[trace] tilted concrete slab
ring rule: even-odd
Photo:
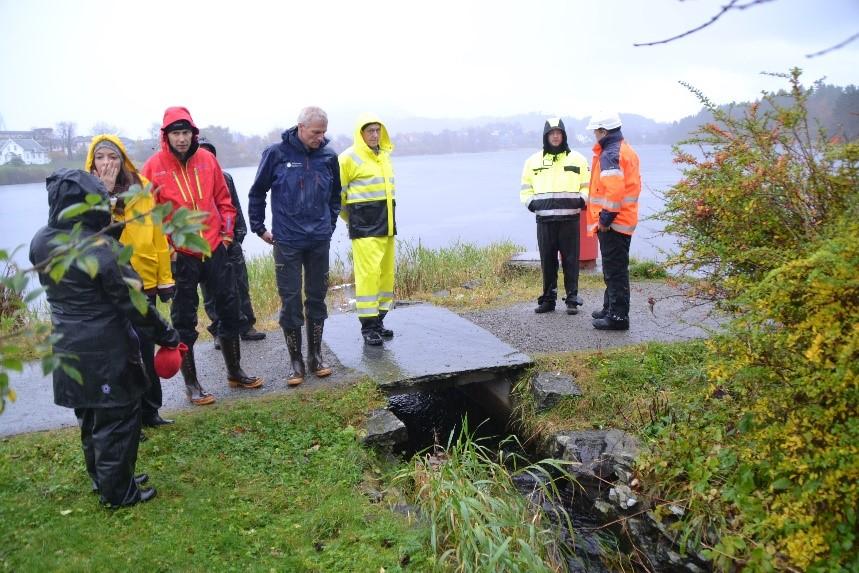
[[[325,324],[324,341],[343,365],[366,374],[387,392],[398,392],[436,387],[486,382],[496,378],[496,373],[523,368],[532,364],[531,358],[503,342],[484,329],[448,310],[428,304],[399,305],[385,317],[385,326],[395,332],[395,337],[379,348],[364,345],[357,316],[351,313],[330,316]]]

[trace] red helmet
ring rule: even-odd
[[[156,353],[154,359],[155,370],[159,378],[168,379],[176,375],[180,368],[183,357],[188,350],[187,344],[180,342],[176,348],[160,347]]]

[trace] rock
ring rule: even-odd
[[[408,433],[405,424],[387,409],[379,409],[371,412],[367,421],[367,435],[363,440],[364,445],[374,446],[390,450],[407,442],[408,438]]]
[[[555,435],[549,456],[569,461],[579,462],[579,465],[570,467],[570,471],[584,487],[592,486],[600,489],[605,480],[614,482],[620,473],[626,478],[631,474],[632,464],[639,451],[639,442],[635,437],[615,429],[608,430],[591,430],[562,432]]]
[[[473,279],[468,281],[467,281],[461,285],[463,289],[471,290],[475,289],[483,285],[483,281],[479,279]]]
[[[611,504],[605,502],[599,499],[594,501],[593,508],[605,517],[607,521],[612,519],[616,516],[616,512]]]
[[[682,507],[675,504],[669,504],[668,508],[671,512],[673,514],[678,517],[682,517],[685,513],[685,509]]]
[[[436,291],[432,293],[434,297],[441,298],[445,298],[449,296],[450,296],[450,291],[446,289]]]
[[[552,408],[565,397],[575,397],[582,396],[582,391],[575,383],[572,377],[566,374],[558,373],[549,373],[545,372],[540,374],[531,382],[531,388],[536,404],[537,411],[544,411]]]
[[[608,494],[609,500],[615,504],[615,506],[622,510],[626,510],[636,505],[637,500],[634,494],[628,486],[624,485],[617,485],[610,489]]]

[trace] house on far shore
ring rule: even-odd
[[[43,165],[51,162],[47,149],[33,139],[8,139],[0,143],[0,165],[5,165],[17,157],[25,164],[30,165]]]

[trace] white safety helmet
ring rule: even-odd
[[[615,112],[601,111],[592,116],[586,128],[587,130],[604,129],[608,130],[618,128],[622,125],[619,115]]]

